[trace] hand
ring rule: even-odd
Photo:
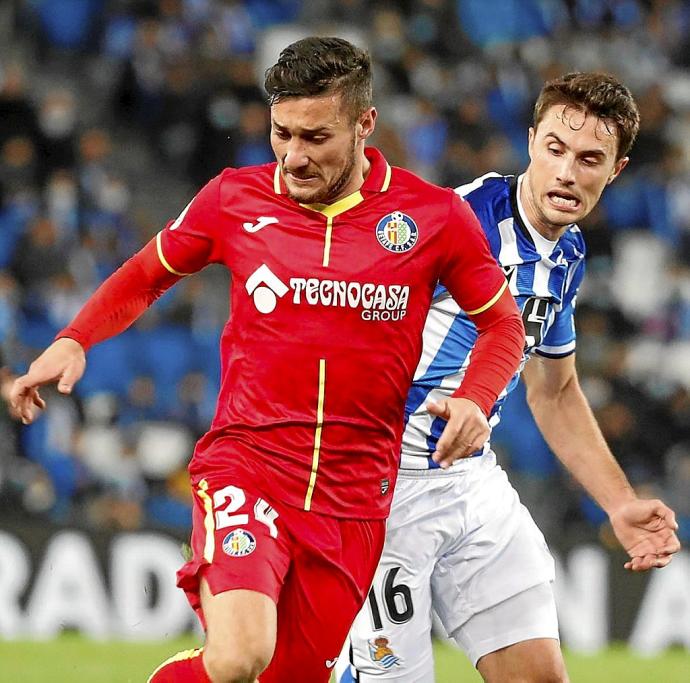
[[[668,565],[673,556],[681,547],[675,532],[678,528],[674,512],[658,499],[632,499],[619,507],[609,516],[614,533],[631,558],[624,566],[631,571],[645,571],[655,567],[660,568]]]
[[[455,460],[466,457],[483,447],[490,434],[490,429],[486,418],[479,407],[469,399],[459,398],[449,398],[436,402],[429,402],[426,407],[430,414],[444,419],[448,423],[437,443],[436,449],[432,456],[433,460],[444,469],[452,465]]]
[[[36,417],[36,408],[45,409],[45,402],[40,396],[38,387],[49,383],[58,382],[58,391],[64,394],[70,394],[74,385],[82,376],[86,365],[85,353],[83,347],[73,339],[61,338],[56,341],[43,352],[31,365],[27,374],[19,377],[15,380],[9,394],[11,408],[24,424],[30,424]]]

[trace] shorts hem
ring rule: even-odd
[[[202,577],[206,579],[212,594],[215,595],[233,590],[246,590],[260,593],[268,597],[277,605],[280,589],[280,585],[274,590],[270,590],[256,582],[252,582],[245,577],[241,578],[223,576],[213,577],[207,570],[212,569],[212,565],[205,561],[198,561],[192,560],[183,566],[177,573],[177,586],[184,591],[190,605],[195,612],[205,631],[206,625],[201,605],[200,592],[200,581]]]
[[[472,664],[476,668],[479,660],[483,657],[503,648],[522,642],[538,639],[549,639],[561,642],[558,634],[554,635],[550,629],[545,629],[545,632],[539,633],[531,629],[518,629],[509,633],[482,641],[476,648],[472,648],[471,652],[466,653]]]
[[[554,581],[554,576],[551,572],[540,576],[533,576],[530,581],[522,584],[514,585],[511,589],[504,592],[494,594],[490,601],[474,604],[465,610],[461,610],[457,613],[458,619],[451,624],[446,623],[445,615],[438,605],[433,605],[436,610],[442,624],[447,633],[454,633],[461,628],[471,619],[475,616],[525,592],[544,584],[552,584]]]
[[[452,631],[452,638],[465,653],[475,667],[481,658],[493,652],[521,642],[538,639],[548,639],[560,642],[557,614],[553,593],[552,582],[537,585],[493,607],[474,615],[476,621],[471,625],[466,623]],[[505,630],[496,624],[506,624]]]

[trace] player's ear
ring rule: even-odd
[[[532,150],[534,142],[536,132],[534,127],[530,126],[528,130],[528,152],[531,159],[532,156]]]
[[[364,140],[371,136],[374,131],[377,114],[375,107],[371,107],[359,117],[357,134],[360,140]]]
[[[624,157],[615,162],[614,168],[607,181],[607,185],[612,183],[618,176],[627,165],[629,161],[629,157]]]

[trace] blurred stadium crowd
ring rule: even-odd
[[[491,170],[512,174],[524,168],[532,104],[544,79],[572,70],[607,70],[620,76],[637,95],[643,124],[626,172],[606,193],[598,211],[584,224],[589,250],[587,281],[579,299],[578,360],[582,381],[611,447],[636,487],[663,498],[687,521],[680,531],[689,541],[690,521],[690,1],[682,0],[398,0],[6,0],[0,6],[0,345],[11,368],[20,372],[70,319],[101,280],[183,208],[198,187],[222,168],[272,161],[261,73],[282,46],[308,33],[342,34],[368,47],[376,61],[375,98],[380,114],[375,142],[394,164],[406,166],[439,183],[455,186]],[[170,290],[127,334],[94,348],[74,398],[50,394],[47,415],[26,429],[2,417],[0,453],[0,518],[25,515],[65,523],[121,529],[151,526],[183,530],[191,521],[185,467],[195,441],[212,418],[218,375],[217,341],[227,314],[227,275],[212,267]],[[605,516],[566,479],[530,419],[522,396],[510,402],[495,444],[526,504],[550,539],[576,525],[595,530]]]

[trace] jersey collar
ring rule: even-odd
[[[549,256],[558,245],[558,240],[550,240],[543,236],[530,222],[524,209],[521,199],[520,190],[521,186],[524,181],[524,173],[517,178],[516,197],[517,205],[522,225],[527,231],[538,253],[543,256]]]
[[[514,221],[526,239],[534,246],[534,241],[526,226],[523,214],[518,195],[518,176],[511,176],[509,185],[510,189],[509,195],[511,211]]]
[[[360,190],[362,192],[371,192],[375,193],[386,192],[390,185],[392,171],[391,167],[378,149],[373,147],[366,147],[364,151],[366,157],[370,163],[370,170]]]

